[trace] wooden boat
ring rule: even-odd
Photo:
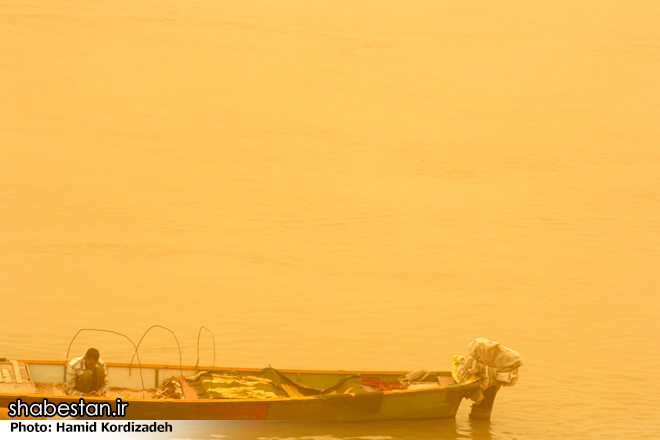
[[[110,389],[106,397],[84,397],[85,402],[107,402],[114,410],[118,397],[124,404],[128,402],[123,419],[142,420],[272,420],[351,421],[450,418],[455,416],[463,398],[470,398],[480,392],[478,383],[456,384],[450,372],[431,372],[423,381],[407,389],[378,391],[365,385],[357,392],[349,387],[337,388],[338,383],[348,383],[348,378],[370,377],[385,381],[395,381],[407,371],[357,371],[275,370],[284,380],[304,389],[327,390],[320,395],[279,396],[268,398],[200,398],[189,382],[203,367],[144,364],[140,367],[123,363],[107,363]],[[54,404],[79,402],[80,396],[67,396],[63,391],[63,381],[65,374],[65,361],[12,360],[0,360],[0,372],[5,380],[0,383],[0,418],[7,418],[10,405],[19,399],[27,404],[47,401]],[[157,387],[171,376],[189,378],[183,381],[183,399],[160,399],[155,396]],[[473,406],[472,417],[489,419],[496,388],[485,390],[485,399]],[[214,368],[214,374],[246,376],[257,375],[267,370],[245,368]]]

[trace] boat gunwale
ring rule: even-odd
[[[154,364],[144,364],[113,362],[105,362],[106,367],[128,367],[137,369],[141,368],[171,369],[178,370],[183,369],[187,370],[206,371],[247,372],[261,372],[264,368],[242,367],[194,366],[188,365]],[[277,368],[277,370],[283,373],[322,374],[356,374],[365,375],[369,374],[378,375],[403,375],[408,374],[410,370],[393,371],[379,370],[324,370],[302,369],[283,369]],[[64,360],[59,361],[53,360],[35,360],[15,359],[19,362],[23,362],[27,364],[52,365],[65,365],[69,362]],[[434,374],[440,376],[452,376],[451,371],[429,371],[430,374]]]

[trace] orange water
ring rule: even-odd
[[[450,424],[320,425],[231,428],[231,436],[353,438],[654,438],[660,430],[658,329],[660,265],[660,4],[653,1],[550,2],[232,1],[197,0],[86,2],[3,1],[0,9],[0,357],[64,359],[70,339],[81,328],[112,329],[136,340],[154,323],[169,327],[179,337],[184,363],[195,364],[198,328],[206,325],[215,334],[217,363],[228,366],[342,369],[449,369],[452,355],[463,354],[472,338],[487,337],[519,351],[526,361],[519,384],[498,394],[491,425],[469,425],[466,405]],[[84,332],[73,342],[72,357],[94,344],[109,361],[128,361],[132,346],[118,336]],[[144,339],[142,361],[178,363],[176,343],[170,333],[156,328]],[[212,363],[211,337],[203,333],[201,363]]]

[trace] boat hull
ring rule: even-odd
[[[361,394],[342,394],[302,397],[281,397],[266,399],[164,399],[123,398],[122,403],[126,404],[124,420],[273,420],[318,421],[353,421],[450,418],[455,416],[462,399],[471,396],[476,388],[477,384],[468,384],[406,390],[380,391]],[[359,374],[378,375],[384,378],[391,378],[403,372],[321,372],[297,370],[283,370],[287,376],[314,386],[330,383],[347,374]],[[19,399],[28,404],[41,402],[45,399],[54,404],[79,402],[80,396],[74,396],[17,392],[0,392],[0,407],[6,415],[9,404]],[[30,364],[36,379],[63,377],[63,364]],[[155,376],[154,382],[180,369],[169,366],[157,365],[142,368],[148,377]],[[138,379],[134,368],[126,374],[127,365],[109,365],[111,378],[129,377],[133,383]],[[114,411],[116,405],[116,398],[85,397],[85,402],[108,402]],[[187,374],[195,371],[188,368],[182,373]]]
[[[259,400],[167,400],[145,399],[125,399],[122,403],[128,403],[123,419],[132,420],[260,420],[351,421],[413,419],[448,418],[455,416],[462,398],[467,396],[460,390],[444,390],[446,391],[384,392],[382,404],[378,411],[361,410],[353,405],[345,405],[340,401],[314,397]],[[76,398],[52,395],[22,395],[0,394],[0,407],[7,409],[10,403],[20,400],[26,404],[41,403],[45,399],[52,403],[77,403],[80,398]],[[84,402],[107,402],[114,408],[115,400],[87,397]],[[98,420],[111,417],[93,417]],[[78,417],[82,419],[89,417]]]

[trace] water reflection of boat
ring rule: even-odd
[[[450,372],[431,372],[427,377],[405,389],[378,390],[364,384],[367,377],[373,382],[393,383],[407,371],[333,371],[217,368],[206,371],[187,366],[157,365],[142,365],[140,369],[128,364],[108,363],[110,391],[106,397],[85,397],[85,402],[105,403],[115,412],[117,397],[127,404],[124,419],[151,420],[274,420],[353,421],[454,418],[463,399],[472,397],[480,391],[478,383],[456,384]],[[8,375],[0,386],[0,410],[6,414],[10,405],[18,400],[29,405],[47,400],[56,405],[77,403],[81,397],[64,395],[62,385],[65,369],[65,361],[8,361],[2,371]],[[158,386],[172,376],[182,379],[183,399],[157,399]],[[485,398],[471,414],[477,417],[489,417],[496,390],[485,390]]]

